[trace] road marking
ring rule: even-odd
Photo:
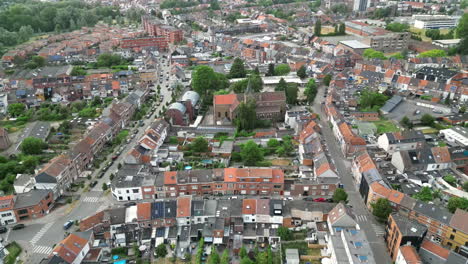
[[[367,216],[365,215],[359,215],[355,217],[357,218],[357,220],[361,222],[367,222]]]
[[[374,230],[377,236],[382,236],[386,233],[385,232],[384,228],[378,225],[374,224],[372,224]]]
[[[53,249],[51,247],[47,246],[34,246],[33,251],[35,253],[45,255],[50,255],[52,253]]]
[[[51,227],[51,226],[55,224],[53,222],[49,222],[40,229],[38,233],[37,232],[31,240],[31,242],[34,246],[41,238]]]
[[[100,201],[100,197],[85,197],[83,200],[83,202],[96,203]]]

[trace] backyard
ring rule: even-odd
[[[309,248],[307,242],[303,241],[305,242],[283,242],[282,245],[282,252],[283,258],[285,255],[285,251],[290,248],[294,249],[298,249],[299,253],[299,255],[315,256],[319,257],[321,255],[320,250],[319,248]],[[317,264],[321,263],[320,260],[308,260],[306,261],[301,261],[301,263],[306,263]]]
[[[22,250],[20,246],[15,242],[13,242],[6,246],[6,247],[9,253],[5,258],[5,260],[4,258],[5,264],[14,264],[16,260],[17,256],[18,257]]]
[[[378,121],[372,122],[377,128],[377,133],[380,134],[392,132],[396,132],[400,131],[400,130],[396,124],[389,120],[380,120]]]

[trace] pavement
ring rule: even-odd
[[[314,104],[312,107],[313,111],[322,117],[320,121],[322,131],[321,133],[326,143],[329,153],[335,166],[344,188],[348,195],[348,205],[351,205],[356,216],[356,219],[362,230],[364,231],[369,242],[374,255],[375,260],[381,263],[392,263],[392,262],[386,249],[386,245],[382,236],[385,234],[385,227],[375,219],[373,215],[368,211],[364,202],[358,191],[353,179],[351,169],[351,162],[344,157],[338,142],[334,136],[334,134],[327,121],[326,116],[321,107],[324,100],[324,93],[325,87],[321,86],[318,91]]]
[[[138,139],[143,135],[144,131],[156,117],[166,103],[171,101],[171,92],[166,87],[167,82],[171,83],[175,81],[175,76],[171,76],[168,82],[165,77],[161,83],[155,83],[161,85],[161,94],[164,95],[164,99],[149,118],[144,119],[144,127],[137,126],[138,132],[129,142],[123,144],[124,148],[121,155],[117,158],[101,179],[96,177],[100,170],[93,171],[92,175],[93,179],[98,181],[95,187],[86,192],[80,193],[80,199],[75,201],[71,204],[57,208],[44,217],[24,222],[26,228],[19,230],[10,230],[1,236],[6,242],[15,241],[24,249],[19,258],[26,263],[38,263],[44,258],[52,253],[53,246],[63,239],[66,231],[71,232],[77,231],[78,227],[74,226],[65,231],[63,227],[66,222],[70,220],[79,220],[85,218],[109,207],[124,203],[115,201],[109,191],[103,192],[101,184],[110,182],[110,174],[116,172],[119,163],[123,162],[125,155],[130,149],[134,147]],[[166,58],[166,65],[160,65],[164,78],[170,68]],[[111,157],[116,154],[111,153],[107,158],[104,164],[111,160]],[[129,137],[133,134],[134,128],[129,132]]]

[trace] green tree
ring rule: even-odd
[[[458,25],[455,31],[455,34],[457,38],[461,38],[461,40],[457,48],[457,52],[463,55],[467,55],[468,53],[468,13],[464,13],[462,17],[460,19],[458,23]],[[463,4],[464,3],[468,2],[464,0]]]
[[[274,69],[274,74],[277,76],[287,75],[290,71],[291,70],[289,65],[287,64],[279,64],[281,65],[277,65]]]
[[[304,65],[302,66],[301,66],[297,72],[297,76],[302,79],[306,78],[307,77],[306,68]]]
[[[462,105],[464,106],[461,106],[459,109],[459,113],[465,113],[466,111],[466,106]]]
[[[41,154],[43,150],[43,149],[47,148],[47,144],[40,139],[39,138],[31,137],[26,137],[22,142],[20,146],[21,151],[25,154],[30,155],[34,155]]]
[[[409,129],[413,128],[413,124],[411,120],[406,116],[405,116],[401,119],[400,123],[402,126],[408,129]]]
[[[288,241],[293,239],[293,236],[292,231],[287,228],[283,226],[281,226],[277,229],[277,233],[279,237],[280,237],[282,241]]]
[[[450,197],[447,205],[447,209],[452,213],[454,213],[458,207],[458,209],[466,210],[464,211],[468,210],[468,199],[461,197]]]
[[[71,75],[74,76],[83,76],[87,74],[87,71],[81,67],[79,66],[74,66],[71,72]]]
[[[211,250],[211,253],[208,259],[208,264],[219,264],[220,262],[220,258],[216,248],[213,246]]]
[[[239,105],[237,117],[235,121],[238,130],[240,131],[244,130],[249,131],[255,128],[257,123],[256,110],[256,105],[255,101],[252,99],[245,102],[243,102]]]
[[[226,86],[226,81],[228,86],[228,81],[224,78],[227,78],[222,74],[220,75],[214,72],[214,71],[211,67],[204,65],[200,65],[195,68],[192,74],[192,86],[195,91],[201,95],[205,96],[217,90],[224,89]]]
[[[383,53],[384,52],[377,51],[373,49],[370,48],[365,50],[364,49],[363,56],[364,57],[368,59],[376,58],[384,60],[387,59]]]
[[[270,148],[276,148],[280,146],[280,142],[276,139],[274,138],[272,138],[268,140],[267,145]]]
[[[254,264],[254,262],[247,256],[246,256],[242,258],[240,262],[240,264]]]
[[[286,89],[286,102],[289,104],[295,104],[297,103],[298,93],[298,88],[297,84],[289,84]]]
[[[382,107],[388,99],[388,97],[380,93],[371,91],[367,89],[366,89],[361,92],[361,94],[359,98],[359,104],[361,111],[376,111]]]
[[[346,203],[348,196],[348,195],[345,190],[341,188],[337,188],[334,193],[332,198],[334,202],[339,203],[337,202],[345,201]]]
[[[22,167],[23,167],[25,172],[28,173],[34,173],[34,170],[39,163],[39,157],[33,156],[25,156],[23,157],[22,158]]]
[[[427,29],[425,32],[426,37],[431,38],[431,40],[436,40],[441,39],[441,33],[439,29]]]
[[[275,74],[275,65],[272,63],[271,62],[268,66],[268,70],[266,74],[266,76],[274,76]]]
[[[420,191],[412,196],[414,198],[424,202],[428,202],[433,200],[434,198],[433,193],[430,187],[425,186],[423,187],[422,187]]]
[[[230,70],[229,77],[232,78],[244,78],[246,75],[246,73],[243,60],[239,58],[236,58],[233,63]]]
[[[429,114],[425,114],[421,117],[421,121],[420,119],[422,125],[429,126],[433,126],[435,122],[435,118],[431,115]]]
[[[8,112],[11,117],[17,117],[22,116],[25,112],[26,110],[26,106],[22,103],[13,103],[8,105]]]
[[[319,36],[321,35],[321,20],[319,19],[318,18],[314,26],[314,35]]]
[[[447,55],[447,53],[443,50],[436,49],[432,49],[421,53],[417,56],[418,58],[433,57],[446,57]]]
[[[387,220],[388,217],[392,211],[392,208],[390,203],[388,199],[383,198],[379,198],[376,202],[371,205],[373,210],[372,211],[374,215],[375,216],[381,221],[383,222]]]
[[[99,55],[97,59],[97,66],[100,67],[109,67],[119,65],[123,63],[121,56],[119,55],[107,53],[102,53],[104,54]]]
[[[160,258],[165,258],[167,254],[168,254],[167,249],[165,244],[159,244],[156,248],[155,250],[156,254],[157,257]]]
[[[105,191],[109,188],[108,187],[106,183],[103,183],[102,186],[102,190]]]
[[[247,251],[245,247],[243,245],[240,249],[239,254],[240,258],[242,259],[247,256]]]
[[[275,152],[278,156],[282,157],[286,156],[287,152],[286,154],[286,149],[282,146],[281,146],[277,148]]]
[[[304,91],[304,95],[306,96],[308,102],[311,103],[313,102],[316,96],[317,92],[317,85],[315,81],[315,79],[311,78],[308,82]]]
[[[286,81],[282,78],[281,78],[275,88],[275,91],[285,91],[287,89],[288,85]]]
[[[329,86],[332,79],[332,76],[329,74],[328,74],[324,77],[323,82],[325,86]]]
[[[230,263],[230,259],[229,250],[227,249],[226,248],[223,252],[222,256],[221,257],[220,264],[228,264]]]
[[[387,30],[395,32],[405,32],[409,30],[409,26],[408,24],[404,24],[396,22],[392,23],[389,23],[386,27]]]
[[[208,146],[208,142],[204,137],[200,136],[201,137],[197,137],[190,145],[190,148],[193,152],[198,153],[204,153],[208,152],[209,147]]]
[[[241,155],[244,165],[249,166],[253,166],[258,162],[263,160],[263,152],[260,148],[253,140],[250,140],[241,146]]]
[[[445,181],[449,184],[456,187],[457,180],[454,176],[449,174],[449,175],[444,176],[443,179]]]
[[[468,192],[468,181],[467,181],[465,182],[464,182],[463,186],[463,190],[467,192]]]

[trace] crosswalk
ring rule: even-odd
[[[100,197],[85,197],[83,200],[83,202],[94,203],[98,203],[100,201]]]
[[[385,232],[385,229],[381,226],[374,224],[372,224],[372,226],[377,236],[384,236]]]
[[[34,246],[33,248],[33,252],[37,254],[48,255],[50,255],[52,253],[53,249],[51,247],[47,246]]]
[[[357,215],[356,217],[357,221],[362,222],[367,222],[367,216],[365,215]]]
[[[41,238],[51,227],[54,223],[53,222],[49,222],[40,229],[38,233],[35,234],[33,238],[32,238],[30,242],[34,245],[38,242]]]

